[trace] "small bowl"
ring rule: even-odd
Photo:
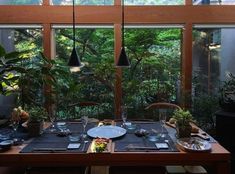
[[[160,136],[160,134],[155,133],[151,132],[147,135],[147,139],[152,142],[155,142],[159,140]]]
[[[78,142],[79,141],[81,136],[76,134],[75,135],[71,134],[73,135],[69,135],[69,141],[72,142]]]
[[[11,147],[13,143],[13,141],[11,140],[7,140],[0,142],[0,147],[3,149],[7,149],[11,148]]]
[[[128,123],[127,125],[127,123],[124,125],[127,130],[127,131],[132,132],[136,130],[137,126],[137,125],[132,123]]]

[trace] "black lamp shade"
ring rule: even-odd
[[[82,66],[81,62],[79,58],[76,50],[75,47],[74,47],[71,54],[68,64],[68,66],[75,67],[81,67]]]
[[[119,67],[130,67],[130,63],[125,51],[125,49],[126,48],[122,47],[119,57],[118,61],[116,66]]]

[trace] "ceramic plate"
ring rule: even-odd
[[[191,151],[200,151],[198,152],[210,151],[211,149],[211,145],[208,141],[200,139],[201,138],[192,137],[190,138],[182,138],[177,140],[177,144],[184,150]]]
[[[124,135],[125,133],[126,135],[126,129],[116,126],[115,126],[109,125],[111,126],[101,126],[92,128],[87,131],[87,133],[90,137],[97,138],[95,137],[104,138],[116,138]]]

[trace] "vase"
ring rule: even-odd
[[[192,127],[189,123],[188,125],[176,125],[177,137],[178,138],[187,138],[191,137],[191,133]]]
[[[39,136],[43,133],[43,122],[32,122],[28,123],[28,132],[30,137],[34,137]]]

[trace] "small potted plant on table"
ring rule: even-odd
[[[180,109],[177,110],[176,109],[173,115],[173,117],[176,121],[176,125],[177,135],[178,138],[187,138],[191,136],[192,125],[191,127],[190,123],[193,119],[193,118],[190,112],[186,110]]]
[[[31,108],[28,112],[29,112],[29,120],[27,126],[28,124],[28,131],[30,136],[32,137],[39,136],[41,135],[43,131],[43,127],[44,119],[47,118],[47,114],[48,115],[45,109],[46,108],[40,107],[35,107]]]

